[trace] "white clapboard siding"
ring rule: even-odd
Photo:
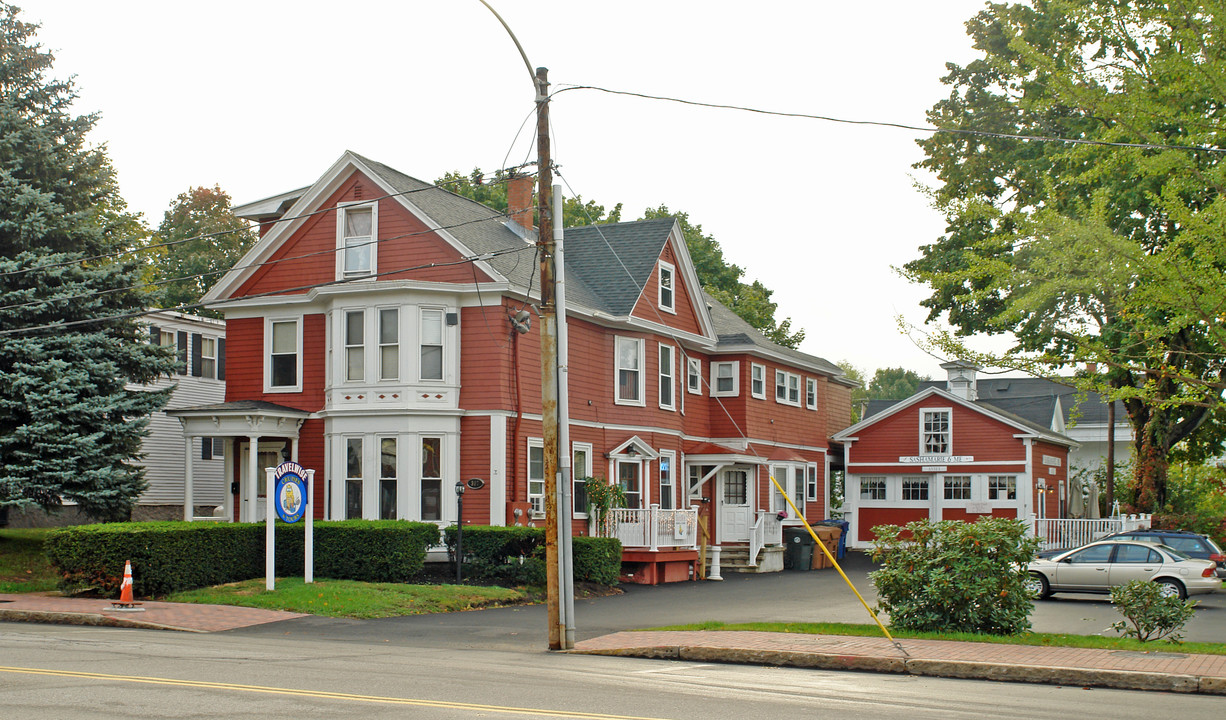
[[[149,486],[137,502],[141,505],[182,505],[184,501],[185,457],[185,440],[180,422],[160,411],[151,415],[148,435],[143,444],[145,476]],[[217,379],[193,376],[189,373],[158,380],[147,388],[163,388],[178,384],[166,408],[170,409],[220,403],[225,401],[225,382]],[[219,455],[209,460],[201,460],[201,438],[193,438],[192,456],[195,505],[221,505],[226,501],[227,489],[223,476],[224,461]],[[224,338],[224,322],[163,311],[147,317],[147,323],[171,332],[199,333],[207,337]]]

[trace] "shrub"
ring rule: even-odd
[[[1114,623],[1111,627],[1129,637],[1133,637],[1143,642],[1165,638],[1171,642],[1178,642],[1181,637],[1179,632],[1194,614],[1195,602],[1185,601],[1174,595],[1164,596],[1160,584],[1149,581],[1133,580],[1126,584],[1111,588],[1111,601],[1126,620]]]
[[[59,529],[49,534],[45,546],[47,556],[61,577],[61,588],[68,591],[90,588],[109,595],[119,591],[126,559],[133,562],[134,594],[146,597],[258,577],[265,573],[265,525],[253,523],[148,522],[87,525]],[[422,574],[427,547],[438,543],[439,531],[434,524],[391,521],[315,522],[315,574],[319,577],[373,581],[406,582]],[[303,525],[277,524],[276,570],[278,574],[303,574]]]
[[[904,527],[888,525],[874,527],[873,559],[883,565],[870,575],[877,589],[879,609],[889,613],[892,626],[915,631],[938,632],[966,632],[1005,635],[1019,634],[1029,628],[1033,599],[1024,586],[1028,576],[1026,565],[1033,557],[1039,540],[1027,536],[1023,522],[1001,518],[983,518],[974,523],[954,521],[916,521]]]
[[[545,532],[543,528],[515,526],[464,526],[464,577],[512,585],[540,585],[546,583],[545,551]],[[576,537],[571,540],[574,554],[573,576],[576,581],[587,581],[607,585],[617,584],[621,560],[621,546],[619,540],[607,538]],[[456,535],[456,526],[450,526],[443,531],[449,552],[454,558]]]

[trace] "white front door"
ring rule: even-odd
[[[718,497],[719,509],[717,535],[717,542],[748,542],[752,525],[751,519],[752,487],[747,469],[728,469],[720,472],[718,476]]]
[[[240,464],[240,522],[260,522],[266,520],[266,482],[265,468],[278,466],[281,461],[280,450],[271,447],[266,443],[260,443],[255,493],[251,493],[250,461],[249,463],[250,442],[241,445]],[[283,447],[285,443],[278,443],[277,447]],[[252,506],[252,496],[255,496],[255,502]]]

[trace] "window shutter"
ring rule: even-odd
[[[212,454],[213,438],[209,437],[201,437],[201,460],[212,460]]]
[[[150,336],[150,344],[157,346],[160,345],[160,328],[156,326],[149,326]]]
[[[177,345],[179,365],[178,372],[179,375],[186,375],[188,371],[188,333],[185,331],[177,331]]]
[[[225,380],[225,357],[226,342],[224,338],[219,338],[216,345],[217,349],[217,356],[216,360],[217,376],[217,380]]]
[[[191,335],[192,344],[191,349],[192,354],[191,369],[191,375],[195,377],[202,377],[202,337],[198,332]]]

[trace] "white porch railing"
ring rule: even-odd
[[[749,565],[757,565],[757,557],[763,547],[767,545],[776,545],[782,543],[782,523],[777,514],[769,511],[759,510],[750,534]]]
[[[1075,548],[1114,533],[1150,527],[1151,516],[1146,514],[1108,518],[1086,519],[1052,518],[1036,518],[1032,516],[1032,533],[1040,539],[1040,550],[1061,550]]]
[[[661,509],[653,503],[648,509],[615,508],[609,511],[604,529],[590,525],[591,534],[617,538],[624,548],[646,548],[653,551],[662,548],[681,548],[696,549],[698,542],[698,507],[686,509]]]

